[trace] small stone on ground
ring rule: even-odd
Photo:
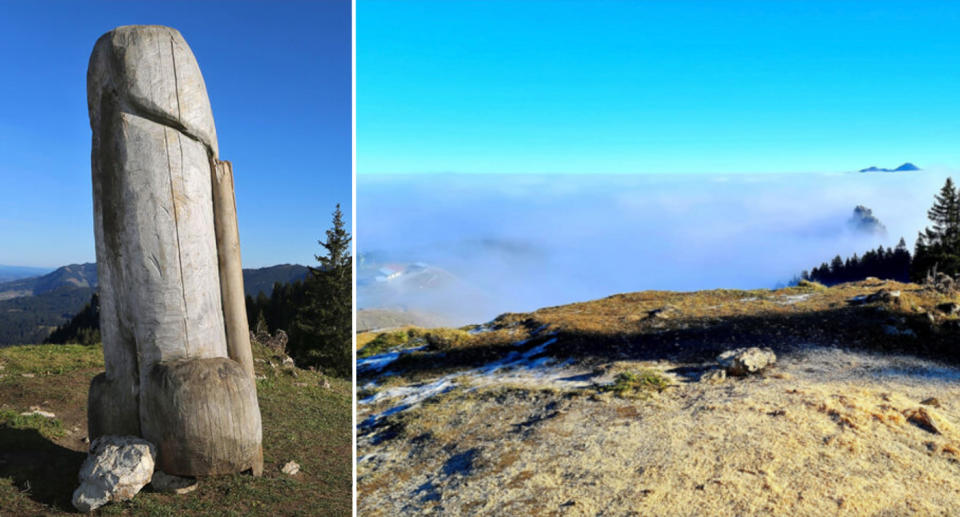
[[[298,473],[300,469],[300,465],[294,461],[290,461],[281,468],[281,472],[288,475],[294,475]]]

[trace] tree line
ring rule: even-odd
[[[862,280],[868,277],[874,277],[905,282],[909,282],[911,277],[912,257],[904,239],[902,237],[895,249],[882,247],[865,252],[862,257],[855,254],[851,257],[844,259],[839,255],[835,256],[829,264],[825,262],[809,271],[803,271],[801,275],[802,279],[821,283],[828,286],[846,282]]]
[[[919,232],[912,255],[908,249],[905,241],[902,237],[895,249],[881,247],[876,250],[869,250],[860,257],[856,254],[845,259],[838,255],[828,262],[801,273],[800,278],[829,285],[862,280],[868,277],[874,277],[905,282],[920,282],[941,272],[955,278],[960,272],[960,194],[951,178],[947,178],[944,185],[935,196],[933,204],[927,214],[932,224]]]

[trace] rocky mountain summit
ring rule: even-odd
[[[885,168],[881,168],[874,166],[868,167],[858,171],[862,173],[869,172],[894,172],[913,171],[917,171],[922,169],[909,162],[907,162],[894,169]]]
[[[921,285],[870,279],[827,288],[811,282],[780,290],[630,293],[522,314],[505,314],[488,323],[457,329],[407,329],[361,335],[358,368],[358,510],[366,516],[408,512],[441,512],[445,514],[657,515],[840,514],[938,515],[960,504],[960,370],[954,344],[960,335],[956,289],[947,281]]]

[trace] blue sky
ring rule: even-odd
[[[221,158],[234,163],[241,242],[245,266],[256,267],[285,262],[312,264],[336,203],[340,202],[350,225],[351,197],[351,64],[350,3],[345,0],[315,2],[26,2],[0,1],[0,155],[0,264],[53,266],[94,260],[90,166],[91,138],[85,96],[85,75],[89,56],[97,37],[118,25],[161,24],[178,28],[198,58],[211,100],[220,144]]]
[[[909,160],[923,167],[958,167],[960,135],[960,2],[847,2],[515,1],[431,1],[357,0],[357,168],[359,174],[430,173],[750,173],[854,170],[871,165],[894,167]]]

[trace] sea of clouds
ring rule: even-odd
[[[376,257],[377,262],[422,262],[446,270],[459,279],[458,284],[406,293],[393,293],[389,302],[377,298],[382,290],[358,289],[359,308],[395,305],[407,295],[403,308],[450,316],[455,323],[484,322],[500,313],[522,311],[639,290],[693,290],[719,288],[772,288],[838,254],[844,257],[881,246],[895,246],[902,235],[912,251],[917,232],[927,225],[926,212],[946,177],[958,171],[928,170],[918,172],[732,175],[523,175],[489,174],[357,175],[357,253]],[[867,206],[886,228],[886,232],[863,231],[850,221],[857,204]]]

